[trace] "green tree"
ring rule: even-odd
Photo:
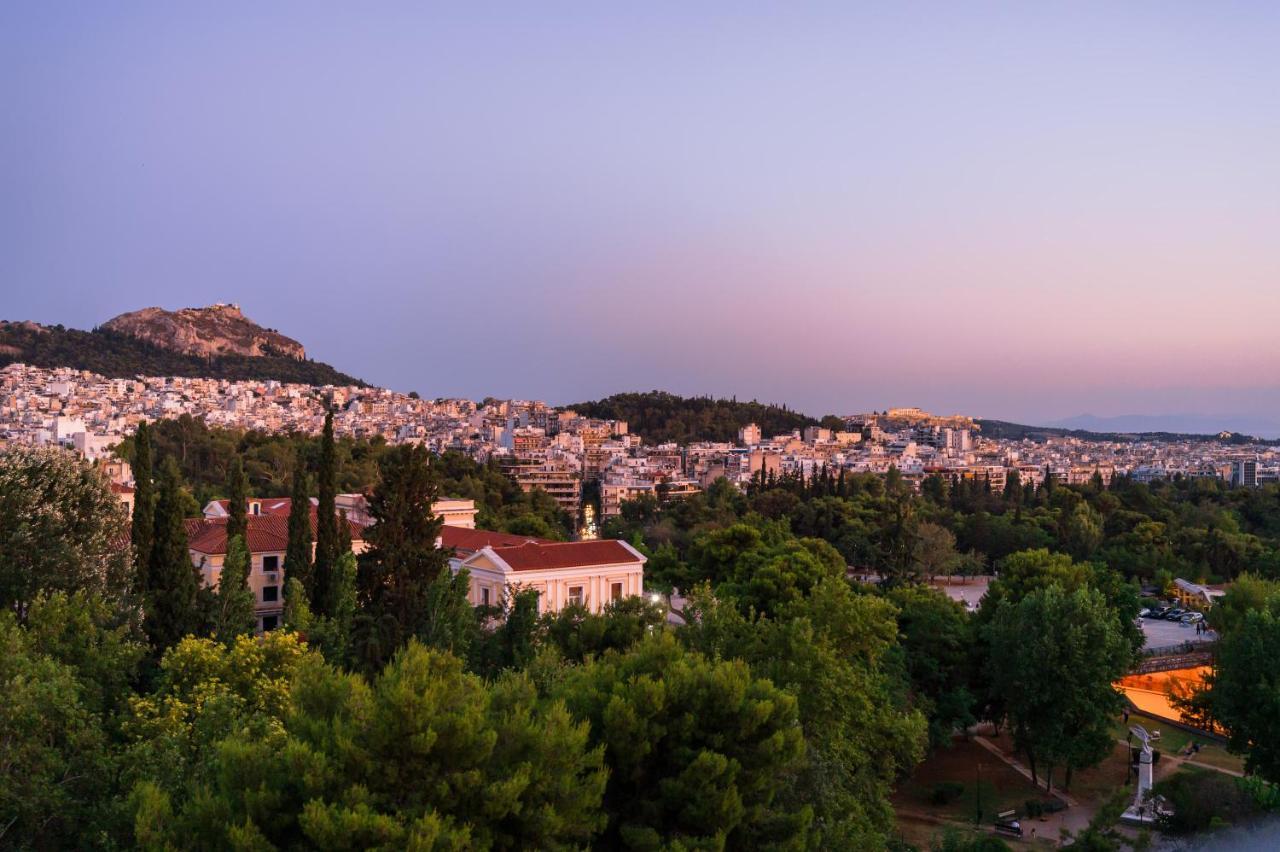
[[[764,677],[796,697],[806,748],[804,761],[782,795],[782,807],[796,813],[812,807],[815,817],[811,848],[883,848],[894,825],[889,797],[896,782],[920,760],[925,742],[926,722],[920,713],[906,708],[892,656],[897,632],[892,605],[881,598],[855,593],[843,579],[827,579],[818,584],[808,596],[787,605],[776,617],[746,615],[730,601],[722,601],[705,588],[695,592],[688,608],[689,624],[676,633],[683,641],[709,657],[746,661],[756,677]]]
[[[152,449],[148,425],[145,420],[139,423],[134,437],[132,467],[135,484],[135,497],[131,521],[131,539],[134,558],[135,578],[143,578],[149,566],[154,528],[155,499]]]
[[[36,649],[33,637],[20,627],[12,611],[0,611],[0,756],[0,847],[19,849],[82,848],[91,842],[100,814],[111,800],[113,763],[100,716],[86,706],[73,668]]]
[[[1054,767],[1066,768],[1065,784],[1069,786],[1072,770],[1094,765],[1109,753],[1114,743],[1112,724],[1123,700],[1112,684],[1128,671],[1133,651],[1103,593],[1086,585],[1069,592],[1056,583],[1024,596],[1017,604],[1002,600],[986,630],[989,647],[987,672],[992,687],[1005,711],[1016,747],[1027,756],[1034,779],[1041,768],[1046,771],[1046,789],[1051,788]]]
[[[950,576],[956,568],[958,555],[955,548],[957,540],[952,532],[944,527],[931,522],[922,522],[916,525],[914,547],[914,561],[922,575],[931,580],[938,576]]]
[[[173,457],[167,457],[161,468],[156,506],[153,549],[144,588],[146,618],[143,625],[155,649],[160,652],[174,645],[185,636],[198,633],[203,622],[198,602],[200,582],[199,570],[192,564],[184,522],[182,486],[177,465]]]
[[[292,587],[297,593],[306,594],[308,605],[313,594],[311,506],[307,490],[307,477],[304,454],[300,445],[296,451],[292,481],[287,546],[284,564],[285,577],[299,580],[298,586]],[[291,587],[286,583],[286,599]]]
[[[1225,637],[1236,631],[1243,623],[1248,612],[1264,610],[1270,608],[1273,601],[1280,602],[1280,581],[1266,579],[1250,574],[1241,574],[1228,588],[1225,595],[1217,601],[1208,614],[1208,619],[1211,625],[1221,636]]]
[[[74,593],[56,592],[41,596],[31,606],[25,628],[34,649],[69,667],[77,680],[81,702],[89,711],[98,715],[109,728],[126,709],[139,665],[145,655],[146,647],[134,612],[120,609],[114,602],[95,593],[79,591]]]
[[[460,614],[475,622],[466,603],[466,591],[450,574],[447,552],[435,545],[443,522],[431,512],[438,494],[426,449],[415,445],[399,445],[380,458],[381,481],[369,499],[369,510],[374,522],[365,532],[368,549],[359,559],[359,592],[366,614],[365,629],[377,628],[380,651],[370,662],[401,647],[410,637],[417,636],[437,647],[454,645],[449,633]]]
[[[515,592],[489,611],[480,613],[482,617],[498,617],[498,624],[492,629],[484,632],[472,648],[472,663],[475,670],[491,678],[506,670],[524,670],[537,654],[542,626],[539,615],[539,592],[532,589],[523,589]]]
[[[577,605],[565,606],[557,613],[549,613],[543,617],[543,633],[547,641],[555,646],[565,659],[577,663],[611,650],[626,650],[666,624],[666,608],[639,595],[610,602],[600,613],[591,613],[585,606]]]
[[[962,605],[936,589],[925,586],[904,586],[892,590],[886,595],[898,609],[899,649],[909,677],[915,703],[929,718],[929,744],[936,747],[950,744],[953,733],[974,723],[974,698],[971,690],[973,635],[971,618]]]
[[[246,479],[241,456],[237,453],[228,465],[226,489],[228,502],[227,537],[228,541],[237,536],[247,539],[248,529]]]
[[[318,496],[315,551],[312,572],[311,606],[318,614],[328,614],[332,573],[339,554],[339,534],[336,501],[337,488],[336,453],[333,428],[333,413],[330,409],[326,414],[321,440],[318,480]]]
[[[1248,609],[1235,619],[1217,647],[1216,669],[1209,680],[1209,698],[1214,718],[1226,728],[1230,736],[1229,747],[1235,752],[1246,756],[1246,769],[1273,783],[1280,781],[1280,669],[1275,665],[1280,656],[1280,598],[1270,597],[1262,607]]]
[[[291,704],[290,685],[309,652],[294,634],[284,631],[271,631],[260,637],[238,636],[229,644],[190,636],[170,648],[161,659],[154,692],[135,699],[125,729],[128,747],[127,785],[148,784],[182,802],[198,797],[222,768],[220,762],[222,742],[234,734],[273,743]]]
[[[251,557],[243,536],[237,535],[229,540],[214,599],[213,636],[223,643],[231,643],[237,636],[253,634],[256,628],[256,598],[249,584]]]
[[[808,808],[786,812],[778,800],[804,757],[804,740],[797,722],[796,699],[756,677],[742,661],[715,662],[685,649],[666,632],[653,635],[624,653],[613,651],[572,670],[555,687],[575,717],[590,722],[591,743],[603,745],[609,776],[603,802],[609,823],[598,844],[610,848],[747,848],[792,842],[803,835],[812,816]]]
[[[1039,549],[1018,552],[1007,557],[999,563],[998,578],[991,583],[978,611],[978,621],[983,624],[988,623],[1001,602],[1006,600],[1016,604],[1031,593],[1056,584],[1069,592],[1087,586],[1101,591],[1121,630],[1135,652],[1143,646],[1143,633],[1135,624],[1140,607],[1137,588],[1105,565],[1092,562],[1074,562],[1069,555]]]
[[[1023,496],[1023,489],[1020,472],[1017,468],[1011,468],[1006,475],[1006,481],[1003,496],[1006,504],[1013,507],[1017,507],[1021,505]]]
[[[283,723],[265,735],[234,730],[217,741],[206,771],[196,773],[190,794],[158,783],[141,789],[137,797],[139,833],[167,844],[198,836],[215,845],[269,848],[393,848],[568,849],[586,847],[604,824],[600,803],[606,777],[600,749],[589,747],[587,725],[573,720],[561,704],[540,699],[528,679],[508,675],[491,686],[464,672],[458,659],[411,641],[371,684],[303,654],[280,709],[265,708]]]
[[[1071,511],[1063,525],[1063,539],[1067,550],[1077,559],[1090,559],[1103,541],[1103,518],[1087,503],[1082,501]]]
[[[12,447],[0,453],[0,605],[25,620],[29,605],[41,592],[81,590],[95,592],[123,604],[132,584],[129,555],[123,541],[128,522],[123,507],[99,474],[91,466],[65,450]]]

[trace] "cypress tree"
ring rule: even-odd
[[[1008,471],[1003,497],[1006,504],[1016,506],[1020,505],[1023,494],[1023,490],[1019,471],[1016,467]]]
[[[229,543],[236,536],[247,541],[247,515],[246,504],[247,500],[245,476],[241,456],[237,453],[232,458],[228,467],[226,491],[229,504],[227,527],[227,539]]]
[[[287,598],[294,589],[305,594],[308,604],[313,595],[312,548],[312,531],[310,517],[311,506],[306,484],[307,477],[303,449],[299,446],[296,453],[292,482],[290,513],[288,523],[288,537],[284,568],[286,578],[298,580],[298,585],[286,582],[285,588]]]
[[[135,483],[135,502],[131,522],[131,539],[133,546],[135,563],[135,576],[138,583],[144,585],[149,568],[154,531],[155,502],[152,454],[149,428],[144,420],[139,425],[135,435],[132,466]]]
[[[214,599],[214,634],[218,641],[229,644],[238,636],[251,634],[256,630],[255,596],[249,585],[251,557],[243,535],[237,535],[228,539],[227,552]]]
[[[155,510],[154,535],[145,585],[145,630],[157,652],[163,652],[187,635],[199,632],[202,622],[198,601],[200,585],[198,569],[192,564],[182,513],[181,479],[177,464],[172,457],[167,457],[161,468]]]
[[[331,599],[330,588],[334,566],[339,553],[339,538],[336,505],[336,452],[334,444],[332,409],[326,413],[321,442],[320,459],[318,475],[318,500],[316,530],[316,544],[313,571],[312,606],[318,615],[328,615],[327,604]]]
[[[449,570],[448,552],[435,546],[442,522],[430,512],[437,495],[437,484],[429,463],[426,448],[414,445],[398,445],[379,458],[380,482],[370,498],[369,508],[374,521],[364,534],[371,548],[359,560],[359,583],[361,596],[369,611],[389,628],[388,638],[393,648],[398,647],[410,637],[421,634],[428,623],[440,614],[432,611],[434,581]]]
[[[352,543],[351,530],[346,511],[344,509],[339,511],[338,530],[338,547],[337,556],[339,559],[352,551]],[[338,560],[335,559],[335,566]]]

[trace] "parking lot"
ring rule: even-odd
[[[1189,641],[1197,641],[1212,640],[1217,638],[1213,632],[1197,634],[1194,625],[1155,619],[1141,618],[1143,632],[1146,637],[1146,647],[1155,648],[1175,645]]]

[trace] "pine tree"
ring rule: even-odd
[[[131,524],[131,538],[133,546],[137,581],[144,585],[149,569],[154,531],[155,503],[152,452],[149,428],[144,420],[139,424],[134,441],[133,472],[135,483],[135,500]]]
[[[291,504],[288,526],[288,540],[284,564],[285,578],[298,580],[298,586],[285,582],[286,600],[295,588],[307,596],[308,606],[313,594],[312,547],[312,532],[310,516],[311,505],[306,486],[307,476],[303,451],[300,445],[297,450],[292,481]]]
[[[245,475],[241,458],[237,452],[232,458],[228,467],[227,482],[226,486],[228,503],[227,540],[237,537],[247,539],[248,527],[246,505],[247,500]]]
[[[182,511],[181,477],[176,461],[168,456],[161,468],[155,507],[154,536],[144,588],[146,612],[144,627],[156,651],[162,652],[189,634],[198,633],[202,623],[198,600],[200,585],[198,569],[192,565]]]
[[[249,585],[251,557],[243,535],[237,535],[228,539],[227,552],[214,599],[214,636],[218,640],[229,645],[237,636],[252,634],[256,628],[256,598]]]
[[[334,566],[339,553],[339,537],[336,504],[336,455],[333,430],[333,417],[331,409],[326,414],[322,436],[318,477],[318,500],[316,530],[316,544],[313,570],[312,605],[317,614],[327,615],[326,603],[331,600],[330,588]]]

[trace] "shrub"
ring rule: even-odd
[[[1184,770],[1155,785],[1154,792],[1167,800],[1173,812],[1162,818],[1162,828],[1171,833],[1192,833],[1226,825],[1236,825],[1259,816],[1262,812],[1253,795],[1240,780],[1217,772]]]
[[[943,781],[934,785],[930,794],[930,802],[934,805],[946,805],[956,801],[963,795],[965,788],[963,784],[952,781]]]

